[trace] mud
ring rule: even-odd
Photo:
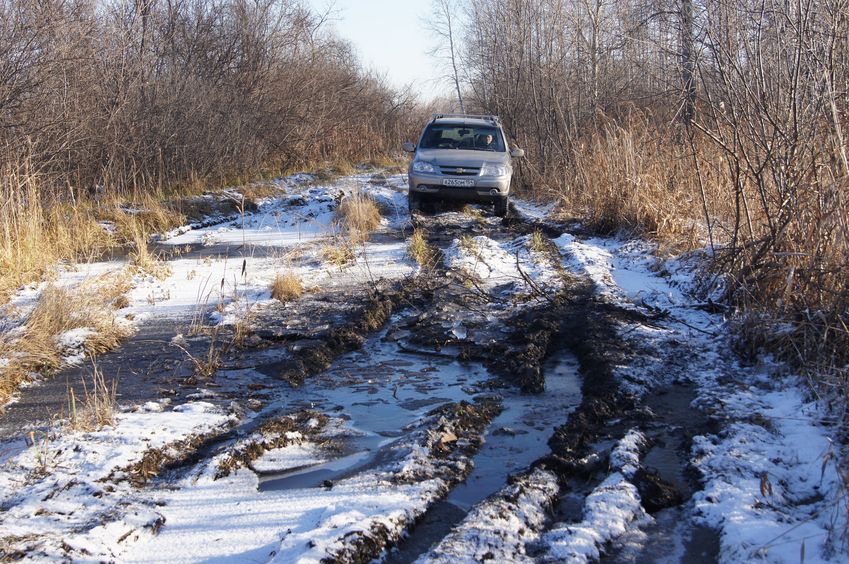
[[[108,477],[106,481],[120,481],[126,479],[134,486],[139,488],[144,486],[164,473],[189,464],[196,460],[196,454],[205,443],[219,439],[219,433],[196,435],[170,444],[160,448],[148,449],[137,462],[114,472]]]
[[[343,311],[335,312],[330,323],[324,324],[312,317],[313,322],[318,321],[317,326],[324,328],[317,331],[298,328],[294,330],[283,327],[253,331],[260,341],[252,343],[255,348],[267,347],[275,343],[284,343],[291,354],[290,358],[278,362],[275,368],[277,378],[284,380],[295,386],[301,386],[307,378],[328,369],[334,360],[341,355],[360,348],[368,336],[384,326],[394,311],[401,307],[406,307],[415,302],[427,301],[427,286],[430,282],[424,278],[410,278],[400,282],[377,284],[367,291],[364,299],[358,296],[363,292],[345,294],[348,299],[343,304]],[[309,312],[321,316],[320,312]]]
[[[181,385],[193,372],[194,368],[185,351],[198,358],[202,358],[208,348],[208,338],[201,336],[187,338],[182,350],[170,344],[175,334],[183,333],[189,321],[176,319],[162,319],[144,324],[117,349],[98,357],[97,366],[100,373],[107,375],[110,382],[114,380],[119,404],[127,406],[168,398],[174,403],[184,402],[187,396],[196,391],[197,387],[187,388]],[[69,388],[73,389],[78,398],[85,397],[85,386],[91,387],[92,364],[85,363],[79,366],[65,368],[57,374],[19,391],[17,401],[9,405],[0,417],[0,441],[13,439],[30,430],[47,428],[57,418],[67,417]]]
[[[425,422],[426,429],[418,445],[430,451],[436,462],[429,468],[407,468],[392,478],[398,484],[415,483],[424,480],[442,480],[444,484],[443,496],[455,484],[465,478],[470,470],[469,457],[473,456],[482,443],[482,433],[489,423],[502,410],[499,402],[486,399],[474,403],[464,402],[447,404],[430,412]],[[391,528],[379,521],[372,524],[364,530],[349,533],[336,542],[342,545],[330,553],[322,562],[350,562],[363,563],[370,562],[381,555],[386,548],[399,541],[405,529],[413,524],[417,515],[406,518],[399,517],[395,519],[395,527]],[[436,424],[427,424],[428,419]]]
[[[655,513],[663,509],[680,505],[683,501],[683,497],[680,491],[673,485],[661,478],[657,470],[640,467],[630,481],[636,486],[641,498],[641,502],[646,511],[651,514]]]
[[[427,427],[418,446],[428,449],[436,470],[412,468],[392,478],[401,485],[439,478],[446,484],[428,511],[384,523],[377,521],[338,540],[325,562],[369,562],[400,542],[402,531],[411,535],[398,552],[389,554],[388,562],[408,562],[435,544],[441,546],[434,555],[448,561],[462,553],[483,560],[533,557],[535,540],[551,523],[581,520],[583,497],[607,476],[610,447],[633,427],[647,435],[650,444],[633,479],[645,509],[659,517],[653,535],[660,539],[675,526],[674,515],[701,485],[689,467],[688,456],[692,436],[703,433],[713,422],[688,408],[694,391],[684,383],[665,390],[652,390],[639,401],[621,391],[613,369],[630,364],[641,354],[618,331],[627,323],[652,324],[651,314],[613,306],[598,297],[591,282],[562,273],[565,288],[557,295],[531,296],[523,307],[511,307],[494,292],[484,291],[439,263],[403,281],[335,287],[308,295],[285,307],[271,306],[253,319],[250,338],[224,352],[222,368],[207,381],[190,380],[192,368],[183,351],[168,345],[171,336],[183,329],[178,321],[145,326],[123,348],[100,359],[101,370],[110,374],[125,366],[142,367],[118,380],[121,403],[141,402],[165,396],[178,403],[197,394],[238,415],[255,414],[237,427],[149,451],[140,462],[112,477],[143,487],[153,479],[172,480],[180,471],[225,452],[218,477],[249,465],[268,450],[288,445],[287,432],[297,431],[314,440],[335,406],[314,390],[341,387],[346,365],[372,360],[356,356],[361,348],[384,346],[383,354],[416,355],[443,363],[474,361],[488,368],[490,390],[518,390],[526,394],[560,393],[546,383],[554,361],[574,354],[581,374],[581,403],[552,430],[544,454],[471,509],[504,527],[502,544],[484,549],[485,539],[473,548],[465,537],[452,536],[451,527],[465,519],[468,509],[450,498],[451,489],[470,475],[472,458],[480,452],[485,435],[515,436],[510,426],[488,429],[504,404],[491,396],[473,403],[440,397],[440,388],[427,397],[405,397],[389,403],[386,386],[416,386],[429,394],[427,378],[417,381],[400,366],[374,365],[348,377],[372,403],[355,406],[357,412],[390,419],[401,410],[413,411]],[[416,219],[426,229],[428,242],[439,253],[460,235],[482,234],[499,241],[538,231],[555,238],[564,227],[510,215],[502,223],[456,214]],[[0,438],[14,437],[24,423],[45,422],[65,405],[66,385],[60,379],[38,387],[38,399],[24,395],[0,421]],[[306,482],[271,476],[263,488],[333,487],[333,481],[392,463],[378,447],[325,480],[316,473]],[[688,536],[688,554],[713,554],[716,535],[693,527],[682,533]],[[640,561],[641,556],[668,547],[662,543],[631,553],[609,546],[609,561]],[[201,358],[210,339],[201,337],[189,341],[187,348]],[[518,537],[506,528],[507,519],[521,515],[524,520]],[[84,369],[63,372],[68,381],[82,380]],[[382,440],[402,433],[381,428],[375,435]],[[535,500],[533,514],[525,513],[531,493]],[[306,428],[309,418],[321,421],[318,429]],[[379,370],[389,370],[396,376],[379,379]],[[458,377],[458,386],[481,389]],[[257,431],[262,439],[238,442]],[[431,403],[445,403],[421,417]],[[430,363],[426,370],[448,370]],[[374,380],[363,375],[368,369],[375,372]]]
[[[248,467],[265,453],[270,450],[283,447],[313,438],[320,434],[328,422],[328,417],[323,414],[307,410],[268,420],[261,424],[254,434],[260,437],[238,446],[220,461],[215,475],[215,479],[226,477],[239,468]],[[298,433],[303,439],[293,438],[292,433]]]

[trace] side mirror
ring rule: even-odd
[[[415,152],[415,146],[412,142],[408,141],[407,141],[402,144],[402,150],[408,153],[411,153]]]
[[[523,149],[519,148],[513,148],[510,153],[512,157],[517,158],[521,158],[525,156],[525,153]]]

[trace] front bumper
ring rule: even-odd
[[[432,195],[438,198],[480,203],[492,203],[509,195],[511,177],[453,176],[447,175],[409,172],[409,192]],[[442,184],[444,179],[469,180],[475,180],[475,185],[471,187],[446,186]]]

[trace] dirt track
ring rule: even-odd
[[[136,404],[170,395],[175,403],[199,396],[239,417],[254,412],[228,429],[181,446],[180,456],[154,456],[153,485],[159,489],[189,475],[214,458],[230,452],[272,420],[307,407],[323,417],[351,419],[384,438],[397,438],[396,442],[424,440],[432,460],[447,460],[413,477],[392,474],[395,481],[439,480],[441,484],[422,506],[387,526],[378,520],[358,533],[345,534],[324,557],[328,561],[366,562],[388,551],[390,562],[412,561],[430,550],[435,562],[461,557],[488,560],[550,558],[540,541],[552,525],[582,520],[582,500],[610,474],[610,455],[618,441],[634,430],[642,433],[641,461],[632,478],[647,513],[671,516],[700,486],[688,464],[691,436],[704,432],[712,422],[689,409],[694,393],[687,384],[649,391],[638,401],[621,390],[613,368],[631,364],[646,351],[620,336],[623,325],[652,326],[652,312],[612,304],[598,296],[589,280],[566,270],[552,240],[568,227],[535,222],[514,212],[505,222],[455,212],[417,217],[415,222],[442,257],[456,251],[458,238],[480,236],[498,243],[520,242],[535,231],[545,234],[547,246],[539,252],[556,270],[557,285],[544,288],[526,280],[488,287],[467,270],[449,266],[443,259],[405,279],[344,284],[308,295],[287,308],[268,307],[252,318],[249,334],[240,345],[222,347],[222,368],[209,380],[194,379],[182,353],[167,344],[179,327],[155,327],[157,345],[171,360],[158,353],[151,359],[145,331],[100,361],[102,365],[139,367],[119,377],[119,394]],[[526,430],[492,424],[502,410],[515,411],[540,396],[544,418],[521,421],[549,446],[535,450],[523,447],[519,465],[476,493],[473,513],[450,495],[476,463],[491,471],[494,462],[476,458],[484,442],[507,436],[519,445]],[[273,475],[274,491],[307,487],[332,488],[335,483],[389,468],[398,460],[397,445],[360,444],[356,438],[344,436],[318,441],[341,459],[366,451],[356,462],[331,471],[321,465],[292,481],[285,473]],[[524,514],[533,506],[539,510],[525,519],[519,535],[508,524],[502,533],[473,533],[478,524],[468,516],[494,512]],[[646,528],[659,541],[642,543],[644,553],[608,552],[613,561],[641,561],[664,552],[674,519],[665,518]],[[55,411],[64,394],[41,395],[43,406],[33,408],[25,398],[0,419],[6,436],[34,413]],[[684,540],[686,561],[715,560],[718,540],[710,531],[695,530]],[[556,404],[560,388],[546,371],[576,358],[580,394]],[[84,377],[85,370],[71,370],[47,385],[54,388]],[[191,349],[198,356],[209,345],[210,336],[193,338]],[[407,431],[386,423],[401,412],[411,426]],[[406,231],[384,233],[378,237],[400,240],[411,235]],[[457,382],[431,376],[442,372],[461,375]],[[397,392],[408,388],[419,391],[415,402]],[[682,370],[687,356],[682,356],[667,369]],[[230,340],[226,330],[213,338],[224,344]],[[394,382],[394,390],[379,389],[383,382]],[[255,456],[274,447],[264,445]]]

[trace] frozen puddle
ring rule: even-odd
[[[446,501],[438,501],[440,479],[395,484],[377,478],[385,468],[431,463],[411,446],[408,425],[418,422],[439,405],[495,395],[485,384],[493,378],[481,364],[457,362],[450,358],[404,352],[386,333],[368,341],[363,349],[338,357],[330,369],[311,378],[300,388],[274,386],[277,395],[262,411],[283,414],[308,409],[347,421],[347,429],[332,452],[314,452],[299,465],[281,459],[278,472],[264,464],[259,473],[244,469],[217,481],[209,478],[209,469],[198,478],[182,480],[181,487],[159,491],[157,504],[166,524],[158,534],[127,548],[120,558],[127,561],[158,560],[150,554],[168,555],[170,561],[193,561],[228,558],[265,560],[272,556],[282,561],[327,557],[334,543],[380,516],[423,515],[425,520],[441,507],[450,509],[453,515],[440,521],[450,526],[462,519],[471,506],[503,487],[509,474],[518,472],[549,451],[546,443],[554,429],[580,401],[576,361],[569,356],[547,366],[547,392],[536,396],[521,395],[511,390],[499,392],[504,409],[487,431],[485,444],[474,460],[475,467],[465,483],[453,489]],[[257,368],[230,371],[225,377],[254,382],[271,382],[279,370],[268,356]],[[431,532],[417,525],[410,537],[422,543],[409,561],[447,533],[447,529]]]
[[[373,459],[373,450],[363,450],[347,456],[314,466],[272,476],[260,477],[259,486],[259,491],[271,491],[302,488],[313,488],[337,479],[347,473],[358,469]]]
[[[570,354],[550,360],[544,368],[546,377],[546,391],[541,395],[523,395],[513,392],[503,395],[504,411],[494,420],[485,437],[485,444],[475,458],[475,468],[466,481],[453,489],[445,501],[466,511],[504,485],[507,477],[524,469],[531,463],[550,452],[547,442],[556,426],[565,422],[567,415],[577,407],[581,400],[578,360]]]
[[[399,351],[394,343],[380,341],[367,349],[341,357],[331,370],[318,377],[327,388],[312,390],[300,397],[295,389],[288,399],[292,407],[304,407],[349,418],[352,429],[365,434],[346,445],[343,457],[309,467],[260,476],[259,489],[265,491],[318,487],[388,462],[385,452],[405,427],[439,405],[462,400],[472,401],[478,390],[477,384],[489,378],[488,372],[480,365],[418,355]],[[547,442],[553,431],[580,402],[580,383],[577,360],[570,354],[552,359],[545,367],[547,391],[539,395],[524,395],[512,390],[501,392],[503,411],[491,424],[485,436],[485,443],[474,459],[475,467],[466,481],[455,487],[444,502],[454,505],[464,513],[477,503],[503,486],[508,476],[524,469],[532,462],[550,452]],[[335,388],[332,383],[340,380],[350,382]],[[273,373],[274,365],[269,365],[268,370]]]
[[[504,411],[493,421],[485,436],[485,443],[474,459],[475,468],[465,481],[454,488],[444,500],[434,505],[410,534],[387,558],[386,563],[401,563],[412,562],[448,534],[453,526],[459,523],[474,506],[503,487],[511,474],[519,473],[532,463],[550,452],[547,442],[555,427],[564,423],[568,415],[581,403],[581,383],[577,358],[569,354],[562,354],[551,358],[544,366],[546,391],[538,395],[523,395],[513,391],[503,394]]]
[[[481,365],[400,352],[395,343],[377,339],[361,350],[340,357],[328,371],[310,379],[304,387],[287,391],[287,397],[276,405],[283,411],[305,408],[348,419],[352,432],[363,434],[343,446],[343,456],[319,465],[260,476],[260,492],[317,487],[387,462],[383,448],[391,445],[396,437],[402,436],[404,427],[418,420],[435,408],[448,402],[471,401],[480,388],[476,385],[490,377]],[[273,363],[258,369],[261,373],[274,374],[277,366]]]

